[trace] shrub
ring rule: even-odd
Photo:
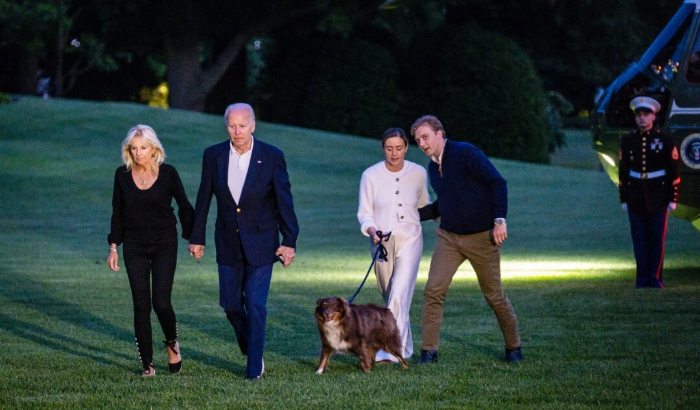
[[[270,97],[263,105],[264,120],[306,127],[366,136],[379,136],[387,127],[396,126],[397,114],[400,109],[402,98],[398,85],[399,70],[398,65],[389,51],[382,46],[361,40],[347,40],[321,35],[313,35],[308,38],[286,43],[286,47],[281,51],[285,57],[277,56],[277,62],[271,61],[268,76],[271,80],[268,87]]]
[[[449,36],[440,36],[446,41],[431,44],[431,49],[415,51],[425,57],[424,61],[433,63],[432,69],[436,71],[430,91],[421,97],[429,99],[429,110],[443,121],[448,139],[469,141],[491,156],[540,163],[548,163],[548,124],[545,116],[547,103],[540,79],[536,73],[533,62],[526,52],[505,36],[476,27],[470,26],[453,31]]]
[[[303,118],[306,124],[322,129],[366,136],[380,135],[387,128],[395,125],[396,116],[400,106],[401,94],[397,85],[398,67],[390,53],[381,46],[361,40],[351,40],[325,49],[327,55],[318,60],[319,72],[311,80],[308,94],[309,100],[304,106]]]

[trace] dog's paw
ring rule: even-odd
[[[319,368],[316,372],[316,374],[320,375],[322,374],[324,370],[321,368]]]

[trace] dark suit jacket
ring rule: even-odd
[[[255,138],[250,163],[238,205],[234,200],[228,186],[228,170],[231,145],[230,140],[212,146],[206,149],[203,156],[202,175],[196,202],[193,228],[190,240],[191,244],[205,245],[207,220],[212,196],[217,196],[217,215],[215,227],[216,262],[223,265],[233,265],[244,257],[249,265],[256,266],[271,264],[276,261],[275,253],[280,244],[280,233],[282,237],[282,245],[295,248],[299,229],[294,209],[289,178],[283,152],[275,147]]]
[[[667,209],[669,202],[678,202],[678,187],[680,183],[679,164],[679,153],[671,137],[667,132],[654,128],[649,133],[644,133],[637,129],[622,137],[621,142],[619,160],[619,186],[620,202],[628,204],[628,209],[635,212],[648,213]],[[652,172],[665,170],[665,175],[660,177],[645,179],[630,177],[630,171],[641,173],[646,172]]]

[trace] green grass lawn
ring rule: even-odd
[[[106,264],[113,172],[120,164],[120,144],[130,127],[140,122],[153,126],[165,146],[168,162],[177,167],[192,202],[197,192],[203,148],[226,139],[222,116],[150,108],[142,105],[25,98],[0,107],[0,409],[83,408],[342,409],[596,409],[601,408],[696,409],[700,400],[700,234],[687,222],[670,218],[666,253],[665,290],[633,290],[634,263],[626,214],[619,207],[616,188],[597,168],[583,134],[574,136],[570,149],[557,153],[552,166],[493,160],[509,183],[509,239],[502,249],[504,285],[518,315],[526,360],[512,366],[503,362],[503,340],[494,316],[482,297],[470,266],[461,267],[447,297],[438,365],[377,366],[371,374],[363,374],[354,355],[333,356],[327,373],[315,375],[320,345],[312,313],[318,297],[352,295],[367,270],[371,257],[355,217],[360,172],[383,157],[377,140],[258,122],[255,136],[285,150],[301,229],[297,259],[289,269],[275,268],[269,302],[265,377],[258,383],[244,380],[245,359],[238,351],[232,330],[219,306],[213,243],[214,211],[210,212],[209,249],[201,263],[190,258],[182,240],[173,296],[184,360],[182,374],[167,375],[165,350],[156,350],[157,377],[143,380],[134,341],[130,293],[125,272],[111,273]],[[425,249],[411,314],[416,352],[420,347],[422,292],[435,239],[434,222],[425,222]],[[356,303],[382,302],[371,278]],[[427,158],[413,145],[407,158],[424,165]],[[153,314],[155,341],[163,339]]]

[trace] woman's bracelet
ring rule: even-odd
[[[109,250],[110,252],[115,251],[116,253],[117,249],[116,247],[110,247]]]

